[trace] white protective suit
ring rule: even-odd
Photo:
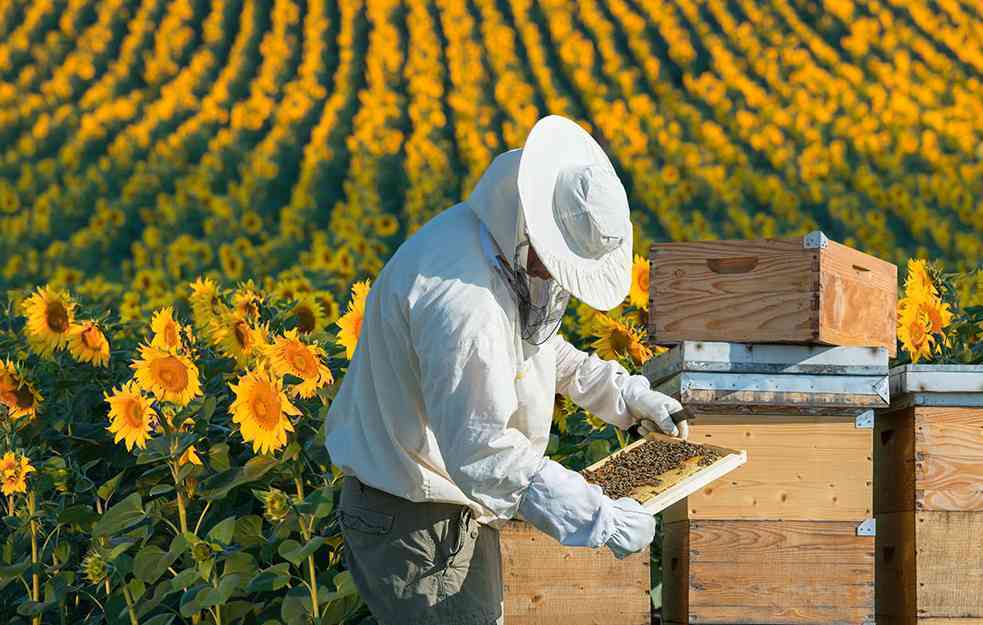
[[[467,200],[437,215],[401,246],[379,274],[367,298],[360,339],[344,383],[328,411],[326,443],[333,463],[365,484],[412,501],[446,502],[470,506],[480,522],[493,525],[519,515],[567,545],[610,546],[619,557],[646,546],[633,544],[631,537],[646,534],[638,528],[655,522],[634,500],[612,501],[578,475],[543,457],[549,438],[555,393],[561,393],[616,427],[625,428],[637,421],[629,406],[653,401],[646,378],[629,375],[621,365],[577,350],[558,334],[537,348],[521,341],[517,308],[511,292],[489,256],[496,248],[510,259],[523,233],[516,178],[521,150],[513,150],[497,157]]]

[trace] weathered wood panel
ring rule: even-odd
[[[917,599],[917,613],[918,617],[983,618],[983,512],[957,512],[915,511],[914,517]]]
[[[903,512],[879,513],[877,517],[877,530],[875,540],[875,558],[876,573],[875,577],[876,619],[878,625],[914,625],[917,612],[916,607],[915,580],[915,547],[914,514],[912,510]]]
[[[942,408],[918,407],[914,409],[915,471],[915,510],[955,511],[983,511],[983,408]]]
[[[909,510],[962,511],[983,511],[983,408],[924,407],[918,406],[879,414],[875,426],[875,510],[877,514]]]
[[[896,355],[896,334],[897,266],[835,242],[830,241],[827,248],[822,250],[820,260],[820,288],[819,297],[820,307],[819,342],[846,345],[880,345],[886,347],[892,357]]]
[[[688,613],[689,581],[689,522],[668,522],[663,514],[662,565],[662,620],[683,623],[687,623]]]
[[[649,625],[651,612],[650,587],[650,555],[648,550],[619,561],[607,548],[595,549],[566,547],[525,523],[511,522],[502,529],[501,536],[505,622],[511,625]]]
[[[983,512],[921,511],[904,511],[879,515],[877,521],[876,555],[877,559],[877,625],[913,625],[926,619],[954,619],[957,624],[966,619],[983,619]]]
[[[874,453],[874,509],[877,516],[887,513],[892,513],[914,509],[915,490],[914,481],[914,408],[910,408],[876,414],[873,439]]]
[[[735,416],[700,419],[691,424],[690,437],[693,441],[747,450],[747,464],[687,498],[684,516],[678,507],[667,510],[668,518],[708,519],[811,520],[852,521],[856,523],[872,515],[872,467],[871,430],[857,429],[853,418],[807,417],[799,416],[769,420]]]
[[[670,590],[663,594],[665,620],[673,622],[723,624],[849,623],[859,625],[874,615],[874,538],[856,536],[854,522],[719,521],[669,522],[666,544],[669,555],[664,555],[664,587]],[[682,595],[682,584],[688,584],[688,592]]]
[[[819,316],[813,295],[818,292],[818,251],[802,249],[801,240],[762,240],[758,241],[709,241],[655,244],[651,250],[650,309],[651,333],[654,341],[661,343],[685,340],[717,340],[759,342],[774,342],[778,340],[810,340],[818,337]]]

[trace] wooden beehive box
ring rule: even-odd
[[[690,423],[690,441],[747,450],[748,463],[667,509],[664,514],[663,565],[663,620],[670,623],[864,624],[874,618],[874,544],[872,512],[872,407],[887,405],[887,349],[870,349],[683,342],[650,363],[646,371],[659,388],[676,395],[697,417]]]
[[[941,365],[907,365],[891,370],[892,408],[878,413],[875,428],[875,489],[877,592],[877,621],[879,625],[930,623],[977,625],[983,622],[983,366]]]
[[[711,241],[658,243],[651,247],[650,312],[650,334],[656,344],[670,345],[686,340],[725,341],[756,343],[811,343],[852,346],[882,346],[894,357],[896,349],[897,266],[829,240],[822,232],[814,232],[801,237],[744,241]]]
[[[512,520],[500,530],[502,560],[504,619],[508,625],[649,625],[651,621],[650,574],[650,553],[648,549],[619,561],[607,548],[566,547],[524,522]]]

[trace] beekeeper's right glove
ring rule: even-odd
[[[518,508],[520,516],[537,528],[565,545],[596,547],[607,545],[619,559],[643,549],[653,541],[655,530],[654,516],[631,498],[623,498],[615,501],[604,495],[599,485],[589,483],[578,473],[567,469],[547,458],[540,471],[534,476],[525,492]]]
[[[670,415],[682,410],[683,406],[676,399],[660,392],[651,390],[648,379],[640,375],[632,375],[621,389],[621,394],[630,413],[639,422],[639,431],[643,436],[651,432],[662,432],[671,436],[677,436],[685,440],[688,435],[688,426],[684,420],[677,426]]]

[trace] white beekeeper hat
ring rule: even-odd
[[[551,115],[542,119],[533,127],[522,149],[517,181],[522,211],[531,245],[554,279],[576,298],[597,310],[609,310],[622,303],[630,288],[632,261],[632,232],[626,191],[605,152],[590,135],[577,124],[561,116]]]

